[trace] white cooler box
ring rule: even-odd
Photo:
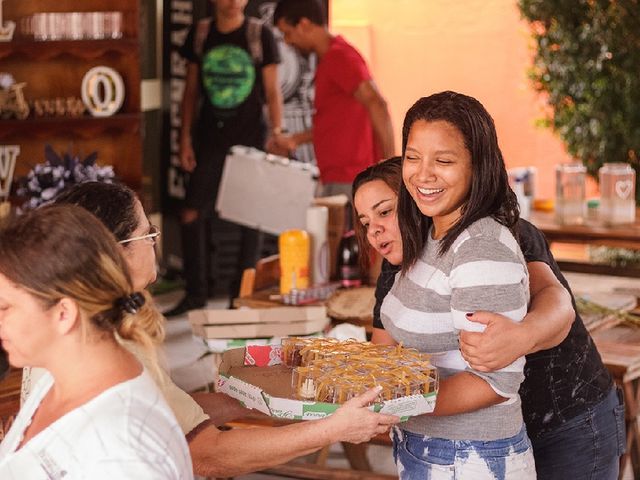
[[[226,158],[216,204],[216,208],[221,218],[276,235],[287,229],[304,229],[306,225],[306,209],[312,202],[316,189],[318,170],[315,166],[266,153],[253,148],[242,146],[233,146]]]

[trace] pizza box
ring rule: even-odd
[[[238,309],[234,310],[214,309],[203,309],[190,311],[188,317],[194,334],[206,339],[211,338],[261,338],[278,336],[307,335],[322,331],[330,322],[324,306],[309,306],[305,307],[291,306],[260,309]]]
[[[262,338],[200,338],[210,353],[222,353],[230,349],[252,346],[279,345],[281,344],[282,336],[274,336],[276,337]],[[323,332],[314,332],[313,334],[307,335],[297,335],[295,336],[306,338],[323,337]]]
[[[248,408],[252,408],[276,418],[303,420],[319,419],[329,415],[339,408],[339,404],[298,400],[293,398],[293,391],[291,385],[291,368],[278,364],[267,366],[245,365],[245,358],[248,357],[246,348],[238,348],[225,351],[222,355],[216,391],[224,393],[240,401]],[[374,404],[369,408],[374,411],[400,416],[403,422],[410,417],[432,412],[435,406],[436,392],[423,395],[414,395]],[[265,346],[256,348],[270,349],[263,356],[270,358],[274,364],[279,362],[274,359],[279,358],[280,346]],[[249,357],[249,363],[254,361]]]

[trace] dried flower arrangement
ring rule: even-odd
[[[24,211],[32,209],[52,200],[59,192],[72,185],[89,181],[97,181],[111,183],[115,180],[115,174],[112,166],[97,166],[97,152],[93,152],[83,159],[69,151],[61,155],[57,154],[50,145],[45,145],[45,162],[34,166],[28,174],[17,181],[17,195],[25,200],[20,209]]]

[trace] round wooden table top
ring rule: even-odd
[[[326,302],[327,314],[333,319],[357,323],[371,323],[372,320],[373,308],[375,304],[375,287],[360,287],[345,289],[341,289],[335,292]]]

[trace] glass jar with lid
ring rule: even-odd
[[[599,170],[599,178],[601,199],[600,206],[600,216],[603,221],[608,224],[625,224],[635,222],[636,205],[635,204],[635,185],[636,171],[627,163],[605,163]]]
[[[561,224],[568,225],[583,224],[586,216],[585,189],[586,167],[580,163],[569,163],[556,165],[556,203],[555,207],[556,215],[556,221]]]

